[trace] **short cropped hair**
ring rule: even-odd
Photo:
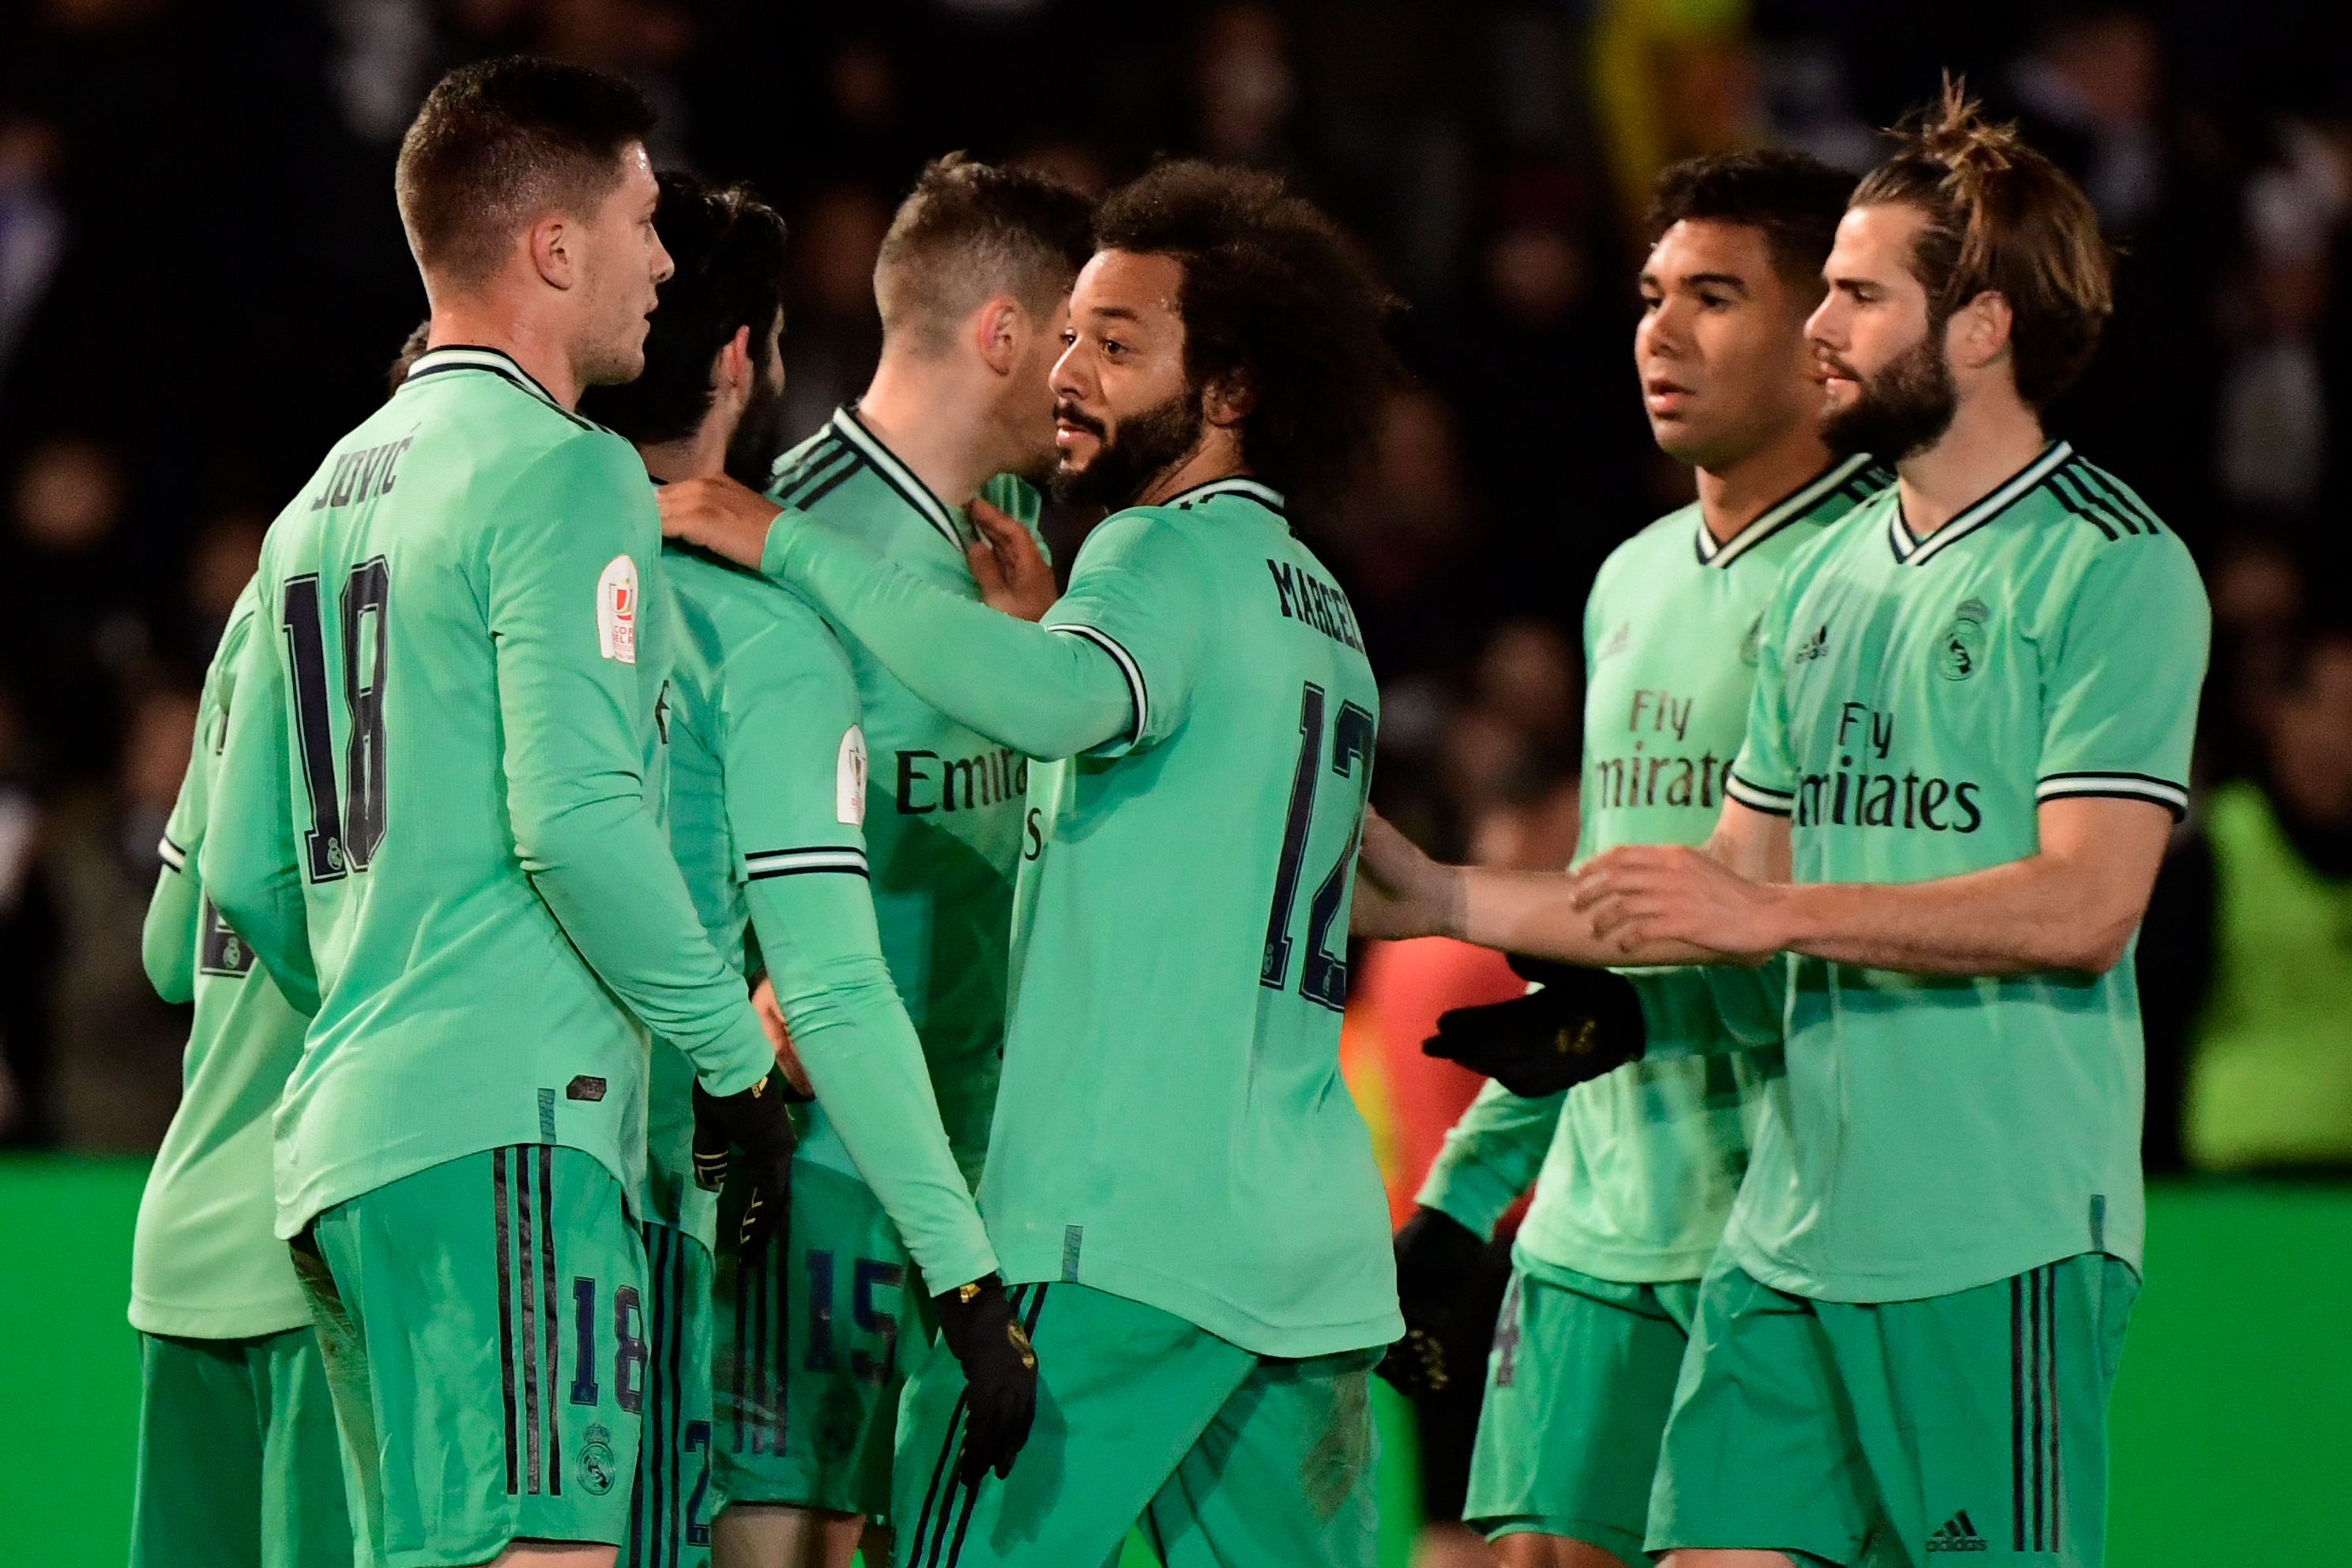
[[[743,183],[716,189],[691,174],[667,172],[659,176],[660,194],[654,223],[677,270],[659,288],[646,341],[644,371],[632,382],[588,389],[582,396],[581,412],[640,446],[684,439],[698,431],[714,402],[711,370],[714,359],[740,329],[750,328],[755,362],[782,313],[787,225]]]
[[[1040,172],[986,164],[952,152],[928,164],[898,208],[881,245],[875,269],[875,290],[887,340],[911,340],[919,352],[933,358],[950,348],[958,323],[990,298],[1010,294],[1035,315],[1049,315],[1090,255],[1090,204],[1085,194]]]
[[[1990,124],[1958,82],[1947,77],[1940,102],[1897,127],[1895,154],[1863,178],[1852,198],[1852,206],[1907,205],[1926,218],[1914,246],[1911,269],[1927,291],[1934,330],[1980,293],[1999,292],[2011,308],[2012,363],[2018,393],[2028,405],[2042,409],[2074,382],[2092,359],[2112,308],[2112,256],[2091,203],[2074,181],[2024,141],[2015,126]]]
[[[1226,380],[1244,385],[1255,402],[1240,425],[1243,457],[1255,472],[1311,509],[1336,503],[1373,444],[1389,393],[1402,377],[1383,328],[1400,303],[1353,244],[1312,203],[1288,193],[1280,177],[1245,168],[1178,160],[1161,163],[1106,197],[1097,214],[1095,238],[1099,249],[1169,256],[1183,268],[1176,304],[1185,329],[1185,370],[1194,388]]]
[[[1688,220],[1753,227],[1764,236],[1776,271],[1792,287],[1819,295],[1823,289],[1821,274],[1855,183],[1854,177],[1806,154],[1779,149],[1698,156],[1670,165],[1655,177],[1647,218],[1647,236],[1653,246],[1675,224]]]
[[[651,131],[656,115],[642,95],[625,80],[604,72],[530,57],[510,57],[457,68],[436,84],[403,139],[395,171],[395,196],[412,251],[427,277],[463,287],[479,284],[497,273],[519,231],[550,210],[585,214],[602,201],[622,176],[621,155]]]

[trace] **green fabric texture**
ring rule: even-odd
[[[1494,1539],[1511,1533],[1538,1533],[1583,1541],[1603,1548],[1626,1563],[1640,1563],[1656,1458],[1681,1365],[1698,1291],[1691,1281],[1632,1285],[1551,1269],[1537,1272],[1517,1253],[1518,1263],[1507,1291],[1489,1362],[1464,1511],[1465,1521]]]
[[[1344,598],[1287,527],[1276,492],[1238,477],[1112,517],[1093,531],[1044,627],[992,613],[783,519],[770,533],[767,567],[795,580],[926,700],[1041,760],[1030,779],[1030,835],[1015,908],[1007,1054],[981,1198],[1010,1281],[1078,1281],[1157,1307],[1263,1354],[1313,1355],[1392,1341],[1400,1333],[1385,1207],[1365,1127],[1339,1077],[1337,1040],[1345,992],[1345,914],[1377,720],[1378,692]]]
[[[626,1534],[614,1568],[709,1568],[712,1521],[719,1510],[714,1448],[712,1333],[714,1267],[710,1252],[696,1236],[663,1223],[644,1224],[646,1355],[640,1398],[641,1433]]]
[[[1629,1283],[1698,1278],[1714,1252],[1747,1163],[1755,1103],[1780,1064],[1781,967],[1685,967],[1627,970],[1641,997],[1650,1041],[1643,1059],[1536,1106],[1490,1082],[1450,1134],[1419,1197],[1485,1234],[1525,1189],[1530,1157],[1542,1164],[1517,1244],[1549,1265]],[[1658,519],[1614,550],[1597,576],[1585,610],[1584,761],[1578,862],[1625,843],[1703,843],[1720,817],[1726,779],[1747,723],[1760,615],[1790,556],[1888,481],[1860,455],[1838,463],[1760,513],[1726,544],[1715,541],[1695,504]]]
[[[491,1563],[514,1539],[620,1543],[627,1540],[645,1399],[655,1341],[642,1239],[610,1170],[583,1151],[546,1144],[479,1151],[372,1189],[318,1215],[296,1251],[344,1443],[359,1563],[370,1568],[439,1568]]]
[[[252,1337],[194,1339],[141,1334],[141,1399],[130,1557],[131,1568],[350,1568],[352,1543],[334,1412],[315,1337],[306,1322],[302,1328]]]
[[[657,521],[650,485],[629,445],[554,404],[503,354],[454,347],[423,355],[392,399],[343,440],[268,530],[257,594],[268,632],[247,639],[238,685],[278,697],[233,709],[200,867],[215,900],[298,1005],[320,997],[303,1055],[289,1082],[276,1155],[279,1234],[289,1236],[320,1209],[434,1165],[498,1145],[545,1141],[585,1150],[613,1171],[634,1205],[645,1197],[646,1028],[681,1047],[715,1093],[739,1092],[772,1068],[772,1055],[734,974],[709,946],[646,799],[644,758],[664,674]]]
[[[2194,1163],[2208,1169],[2239,1169],[2305,1164],[2352,1165],[2352,882],[2322,876],[2294,851],[2259,786],[2242,780],[2216,790],[2204,810],[2204,827],[2217,867],[2216,961],[2211,994],[2195,1030],[2186,1140]]]
[[[1880,1303],[1824,1302],[1772,1290],[1726,1260],[1704,1281],[1653,1490],[1646,1549],[1767,1547],[1843,1567],[2009,1560],[2095,1568],[2103,1561],[2107,1484],[2107,1406],[2139,1278],[2128,1265],[2107,1254],[2084,1253],[1998,1281],[1932,1299]]]
[[[1793,879],[1800,883],[1913,883],[1978,871],[2034,855],[2041,801],[2118,797],[2182,811],[2210,616],[2189,552],[2128,490],[2058,444],[1922,541],[1911,534],[1894,490],[1862,507],[1792,559],[1763,622],[1754,705],[1728,792],[1750,809],[1791,815]],[[1970,977],[1906,975],[1801,957],[1791,961],[1783,1078],[1774,1081],[1724,1244],[1745,1270],[1774,1287],[1828,1301],[1894,1301],[1949,1294],[2089,1249],[2138,1263],[2145,1224],[2138,1155],[2144,1063],[2136,981],[2129,956],[2098,977],[2068,972]]]
[[[856,691],[844,648],[808,602],[759,577],[672,550],[667,573],[676,599],[677,652],[659,748],[672,842],[714,946],[740,964],[750,932],[820,1102],[808,1114],[810,1151],[870,1184],[915,1256],[945,1289],[995,1270],[998,1262],[945,1133],[923,1051],[887,972],[868,887],[868,859],[861,825],[871,801]],[[689,1187],[690,1113],[655,1163]]]
[[[924,1329],[913,1296],[921,1284],[887,1217],[864,1184],[821,1163],[801,1158],[795,1165],[788,1249],[770,1249],[747,1264],[731,1248],[721,1249],[714,1360],[719,1384],[716,1464],[720,1502],[776,1503],[888,1518],[893,1447],[906,1369],[921,1356]]]
[[[255,623],[255,588],[249,582],[236,601],[205,676],[190,764],[159,848],[163,862],[146,918],[142,942],[150,977],[166,1000],[194,1001],[179,1106],[150,1170],[132,1243],[130,1320],[145,1333],[227,1341],[308,1327],[308,1309],[283,1243],[274,1233],[272,1145],[275,1113],[288,1077],[300,1056],[308,1019],[291,1007],[250,950],[219,917],[202,890],[196,858],[204,841],[210,791],[236,688],[236,667]]]
[[[949,1471],[961,1430],[961,1373],[943,1343],[932,1348],[908,1383],[893,1484],[898,1563],[1059,1568],[1115,1563],[1130,1527],[1138,1527],[1165,1568],[1214,1568],[1244,1562],[1299,1568],[1370,1568],[1376,1560],[1375,1439],[1368,1389],[1373,1350],[1289,1361],[1265,1360],[1175,1315],[1116,1295],[1066,1283],[1017,1285],[1012,1299],[1037,1349],[1041,1381],[1036,1424],[1009,1478],[963,1488]]]
[[[888,970],[922,1044],[950,1141],[968,1184],[976,1186],[986,1147],[1003,1045],[1007,950],[1013,891],[1023,843],[1029,758],[920,698],[856,635],[844,632],[868,758],[865,830],[876,918]],[[963,549],[969,528],[845,407],[815,435],[779,458],[769,493],[790,507],[798,528],[857,546],[932,589],[981,607]],[[1042,500],[1034,489],[1009,475],[984,485],[981,495],[1034,531]],[[935,634],[923,622],[908,621],[898,630],[915,638]]]

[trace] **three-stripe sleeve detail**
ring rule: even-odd
[[[160,859],[166,867],[174,872],[184,872],[187,852],[173,841],[167,834],[160,838],[157,852]]]
[[[2010,1280],[2011,1343],[2012,1549],[2017,1552],[2053,1552],[2062,1550],[2060,1391],[2057,1372],[2057,1268],[2046,1265]]]
[[[1727,769],[1724,775],[1723,789],[1728,797],[1753,810],[1776,816],[1788,817],[1793,814],[1795,800],[1794,792],[1769,789]]]
[[[2056,799],[2080,797],[2102,797],[2143,800],[2164,806],[2178,820],[2186,817],[2189,793],[2184,784],[2155,776],[2131,772],[2072,771],[2046,775],[2036,781],[2035,793],[2037,802]]]
[[[520,1145],[492,1149],[492,1177],[507,1479],[509,1495],[561,1495],[562,1462],[559,1388],[560,1309],[556,1290],[558,1268],[552,1221],[552,1145]]]
[[[1118,666],[1129,686],[1134,716],[1129,744],[1139,745],[1149,727],[1150,704],[1148,688],[1139,664],[1117,640],[1098,628],[1079,623],[1060,623],[1047,627],[1048,631],[1079,637],[1101,648],[1110,655]]]
[[[871,876],[866,853],[861,849],[844,846],[810,846],[746,852],[744,862],[747,880],[758,880],[788,875],[829,873]]]

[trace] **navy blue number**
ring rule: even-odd
[[[1307,951],[1298,983],[1301,996],[1333,1009],[1344,1009],[1348,980],[1344,943],[1336,954],[1326,944],[1332,925],[1339,917],[1359,837],[1364,803],[1368,800],[1376,722],[1369,709],[1343,701],[1331,725],[1330,771],[1342,778],[1354,777],[1359,787],[1350,799],[1354,815],[1343,852],[1309,901]],[[1301,884],[1303,862],[1314,815],[1322,753],[1326,693],[1311,682],[1303,686],[1300,722],[1301,744],[1292,782],[1260,974],[1261,986],[1280,990],[1287,985],[1293,940],[1289,933]]]
[[[571,1403],[593,1406],[598,1403],[600,1392],[595,1372],[599,1362],[596,1341],[596,1281],[591,1277],[575,1277],[572,1283],[575,1348],[575,1375],[569,1394]]]
[[[711,1528],[702,1512],[707,1498],[710,1476],[709,1456],[712,1426],[708,1421],[695,1420],[688,1423],[684,1432],[683,1451],[687,1454],[700,1454],[702,1458],[696,1481],[688,1499],[686,1515],[686,1538],[690,1546],[708,1546],[711,1542]]]
[[[1368,709],[1344,702],[1334,722],[1330,771],[1343,778],[1353,774],[1358,783],[1355,818],[1341,854],[1319,886],[1310,904],[1307,950],[1300,983],[1301,995],[1334,1010],[1344,1010],[1349,978],[1344,937],[1337,954],[1326,946],[1326,939],[1339,913],[1360,837],[1363,807],[1368,798],[1376,721]]]
[[[351,724],[341,792],[333,753],[320,583],[316,573],[289,578],[282,591],[281,623],[293,685],[297,747],[310,807],[310,823],[303,837],[310,881],[329,882],[366,868],[384,835],[386,769],[383,706],[386,674],[386,614],[390,574],[385,559],[378,556],[352,569],[343,592],[341,621],[344,649],[344,694]],[[341,795],[351,801],[347,818]]]
[[[365,871],[383,836],[385,822],[386,768],[383,708],[386,665],[386,611],[389,585],[388,565],[383,557],[376,557],[352,569],[342,599],[345,695],[350,721],[345,769],[346,789],[345,851],[353,871]]]
[[[811,1249],[806,1253],[809,1284],[809,1323],[807,1346],[804,1352],[804,1369],[811,1371],[832,1371],[837,1365],[833,1336],[835,1268],[831,1250]]]
[[[1260,985],[1279,990],[1286,985],[1292,944],[1289,930],[1315,800],[1326,700],[1323,689],[1309,682],[1303,688],[1299,726],[1300,749],[1294,773],[1261,967]]]
[[[304,832],[308,876],[314,883],[341,879],[347,869],[341,841],[341,816],[333,762],[318,576],[307,574],[288,579],[283,588],[281,626],[287,645],[294,689],[297,747],[309,799],[311,826]]]
[[[878,1385],[887,1381],[894,1367],[898,1325],[895,1313],[881,1309],[873,1298],[877,1287],[897,1290],[905,1279],[902,1266],[863,1258],[855,1262],[853,1291],[853,1319],[858,1331],[879,1337],[883,1345],[879,1356],[870,1356],[863,1350],[853,1347],[851,1364],[853,1375],[860,1381]]]
[[[641,1335],[645,1319],[638,1291],[633,1286],[617,1287],[614,1300],[614,1320],[617,1344],[614,1368],[616,1405],[624,1413],[639,1413],[643,1400],[645,1370],[649,1348]]]

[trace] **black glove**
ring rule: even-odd
[[[1440,1210],[1420,1206],[1393,1239],[1400,1305],[1407,1328],[1406,1336],[1391,1346],[1376,1370],[1402,1393],[1416,1397],[1443,1390],[1461,1368],[1452,1364],[1468,1354],[1473,1365],[1490,1342],[1493,1324],[1470,1322],[1465,1305],[1474,1288],[1486,1245],[1474,1232]]]
[[[942,1336],[965,1375],[967,1417],[957,1464],[957,1479],[972,1487],[992,1469],[1000,1479],[1006,1478],[1028,1437],[1035,1410],[1038,1360],[1029,1339],[1014,1314],[1000,1275],[992,1274],[931,1298]]]
[[[1515,973],[1543,987],[1540,990],[1500,1003],[1448,1010],[1438,1019],[1438,1033],[1423,1041],[1424,1054],[1451,1061],[1500,1082],[1512,1094],[1541,1098],[1601,1075],[1643,1055],[1647,1034],[1637,994],[1629,979],[1610,971],[1514,956],[1508,960]]]
[[[739,1239],[740,1251],[754,1253],[785,1225],[788,1217],[792,1158],[797,1136],[787,1108],[796,1097],[780,1069],[772,1068],[767,1075],[742,1092],[726,1097],[712,1096],[697,1082],[693,1090],[694,1125],[692,1155],[697,1185],[713,1192],[724,1186],[735,1151],[743,1158],[748,1185]]]

